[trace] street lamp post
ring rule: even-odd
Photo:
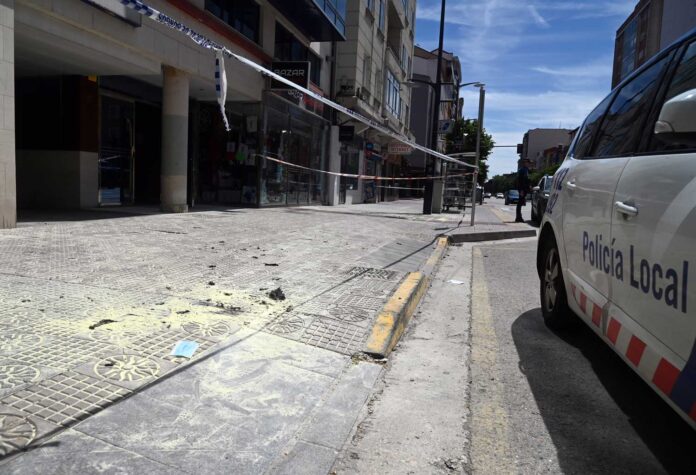
[[[485,84],[477,83],[474,86],[479,88],[479,105],[477,131],[476,153],[473,184],[472,197],[471,224],[472,228],[475,224],[475,217],[477,193],[478,179],[479,166],[481,150],[481,140],[483,128],[484,111],[485,101]]]

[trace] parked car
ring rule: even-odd
[[[516,204],[519,200],[519,194],[518,190],[510,189],[512,190],[508,190],[505,194],[505,205]]]
[[[504,194],[502,193],[497,193],[496,196],[497,199],[504,199]]]
[[[537,186],[532,189],[531,198],[531,219],[533,223],[538,223],[544,215],[550,194],[553,177],[548,175],[541,178]]]
[[[696,267],[696,98],[696,28],[679,40],[654,56],[623,81],[588,115],[570,147],[568,155],[554,177],[546,212],[541,221],[536,264],[540,282],[540,303],[544,320],[549,327],[572,330],[576,315],[613,350],[673,409],[696,430],[696,285],[693,274]]]
[[[485,192],[484,194],[484,198],[491,198],[492,194],[489,192]]]

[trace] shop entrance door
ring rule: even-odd
[[[134,119],[135,109],[133,101],[109,95],[102,94],[100,98],[101,102],[101,121],[99,159],[99,203],[103,206],[110,205],[133,204],[133,169],[134,147]]]

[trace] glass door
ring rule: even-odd
[[[133,204],[133,169],[134,147],[134,102],[108,95],[101,95],[101,121],[99,159],[99,205],[110,205]]]

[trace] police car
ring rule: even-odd
[[[548,204],[540,226],[537,260],[542,312],[547,325],[557,328],[567,326],[575,313],[597,333],[692,426],[696,429],[696,29],[657,55],[626,79],[591,112],[578,132],[562,165],[554,176]]]

